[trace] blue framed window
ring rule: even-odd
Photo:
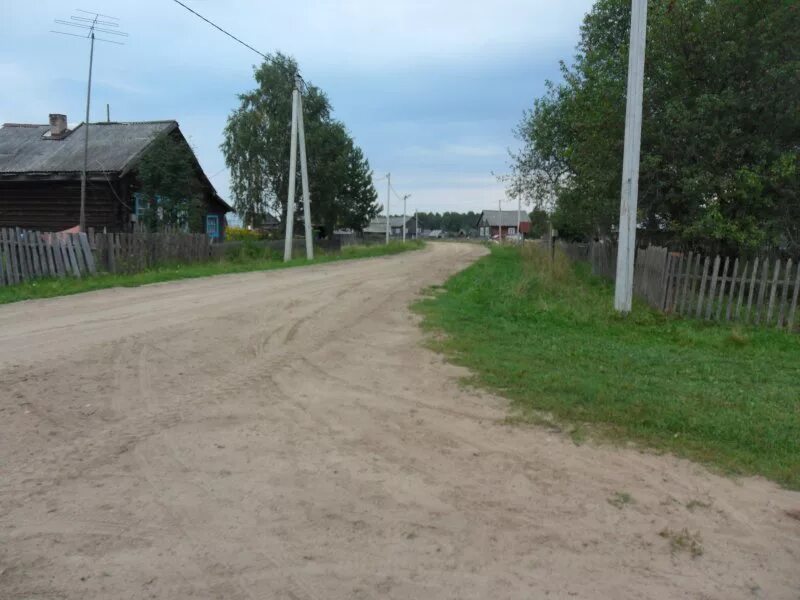
[[[219,215],[214,214],[206,215],[206,232],[208,236],[216,240],[220,238],[220,230]]]

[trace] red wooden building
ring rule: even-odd
[[[531,228],[530,216],[524,211],[519,212],[515,210],[504,211],[494,210],[484,210],[481,214],[476,224],[480,237],[493,238],[497,236],[501,231],[503,237],[511,236],[515,235],[519,232],[526,234],[530,232]]]

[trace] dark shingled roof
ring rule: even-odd
[[[72,176],[82,172],[84,155],[84,123],[80,124],[65,137],[54,139],[49,138],[50,125],[5,124],[0,129],[0,177],[45,177]],[[159,135],[171,133],[179,127],[176,120],[141,122],[107,122],[91,123],[89,131],[88,174],[112,174],[123,175],[133,168],[146,149]],[[217,201],[224,205],[230,212],[234,209],[217,194],[198,162],[197,166],[199,174],[211,189]]]
[[[516,209],[502,210],[502,227],[516,227],[519,219],[520,222],[530,222],[530,217],[524,208],[519,214]],[[478,220],[477,227],[486,226],[497,227],[501,218],[499,210],[484,210]]]
[[[0,128],[0,174],[45,174],[81,172],[83,168],[84,124],[78,126],[64,138],[56,140],[44,137],[50,130],[49,125],[28,125],[6,124]],[[155,137],[178,127],[177,121],[163,121],[118,123],[91,123],[89,131],[89,171],[96,172],[116,173],[126,171]]]

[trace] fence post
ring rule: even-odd
[[[748,292],[748,298],[746,312],[744,321],[747,323],[751,322],[752,318],[752,306],[756,288],[758,271],[760,262],[761,262],[759,258],[755,258],[754,261],[751,276],[750,286]]]
[[[707,256],[703,262],[703,267],[699,290],[695,315],[696,318],[701,318],[703,306],[710,261],[710,257]]]
[[[769,325],[773,316],[776,297],[781,265],[781,259],[777,258],[775,264],[772,284],[771,288],[765,325]]]
[[[705,319],[710,320],[712,315],[719,269],[720,263],[720,258],[718,254],[714,260],[710,286],[708,290],[708,300],[706,306],[706,312]]]
[[[731,320],[732,310],[735,298],[736,285],[738,273],[739,261],[738,257],[734,260],[733,271],[731,275],[727,308],[726,306],[725,320],[729,322]]]
[[[665,247],[663,250],[665,257],[660,263],[662,266],[661,289],[658,308],[662,311],[667,311],[667,305],[669,298],[669,290],[671,283],[671,273],[673,266],[673,257]]]
[[[762,311],[769,279],[769,265],[768,258],[764,258],[762,266],[762,278],[759,290],[758,299],[756,307],[756,312],[754,324],[759,325],[761,320]]]
[[[798,261],[791,304],[787,321],[786,327],[788,331],[792,331],[794,327],[795,316],[798,300],[798,296],[800,293],[800,261]],[[788,272],[787,274],[787,281],[788,279]]]
[[[777,328],[782,328],[784,323],[784,319],[786,312],[790,282],[791,269],[793,262],[790,257],[787,261],[784,274],[783,284],[781,292],[781,296],[780,307],[777,322]]]
[[[729,266],[730,257],[725,257],[724,265],[720,274],[719,287],[719,293],[717,297],[717,303],[715,319],[720,322],[722,313],[722,308],[724,300],[724,296]]]

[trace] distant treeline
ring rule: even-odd
[[[481,213],[470,211],[466,213],[452,212],[437,213],[439,212],[419,212],[418,215],[419,228],[426,230],[441,230],[453,233],[457,233],[462,230],[468,233],[477,229],[477,222]]]

